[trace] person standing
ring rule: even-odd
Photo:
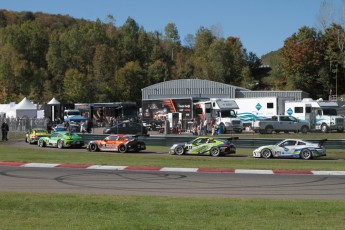
[[[208,135],[208,121],[206,117],[203,124],[203,131],[204,135]]]
[[[6,120],[4,121],[3,122],[1,126],[2,134],[2,141],[6,141],[4,140],[8,141],[8,140],[7,136],[9,131],[9,127]]]
[[[89,119],[87,123],[87,125],[86,129],[88,133],[92,133],[93,125],[92,119]]]

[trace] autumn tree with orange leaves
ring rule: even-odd
[[[285,41],[281,52],[283,72],[287,81],[287,85],[286,89],[291,90],[299,89],[309,93],[312,96],[318,96],[319,94],[320,87],[323,87],[323,83],[320,80],[320,70],[322,67],[324,57],[322,35],[312,28],[304,27],[287,39]]]

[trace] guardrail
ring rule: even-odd
[[[197,137],[193,136],[170,135],[164,136],[166,135],[158,135],[152,136],[140,136],[139,139],[143,141],[148,145],[157,146],[164,146],[169,147],[176,143],[187,142]],[[234,140],[234,144],[239,148],[256,148],[260,146],[267,145],[275,144],[279,142],[284,139],[276,138],[259,138],[243,139]],[[328,149],[344,149],[345,147],[345,139],[330,139],[325,142],[325,147]],[[83,138],[86,144],[87,143],[92,140],[98,140],[103,139],[109,135],[99,134],[80,134]],[[309,139],[304,139],[313,142],[317,142],[317,140]],[[344,151],[345,154],[345,149]]]

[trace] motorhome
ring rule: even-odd
[[[292,100],[292,98],[286,97],[259,97],[257,98],[239,98],[233,99],[237,104],[239,108],[236,111],[238,117],[242,122],[245,127],[252,126],[253,121],[262,119],[271,118],[270,117],[284,114],[285,101]]]
[[[301,101],[291,101],[285,102],[285,115],[294,116],[300,120],[309,122],[311,130],[317,131],[321,131],[325,133],[330,131],[335,130],[339,132],[343,132],[345,124],[344,117],[337,115],[338,103],[334,101],[313,100],[310,98],[306,98]]]
[[[224,133],[234,131],[237,133],[241,133],[243,129],[243,124],[241,120],[237,116],[235,110],[239,108],[235,100],[231,99],[219,99],[211,98],[210,100],[194,103],[194,108],[196,115],[201,117],[203,119],[207,119],[208,123],[213,119],[215,119],[217,125],[222,127]]]

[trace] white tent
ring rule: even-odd
[[[20,103],[11,108],[10,109],[6,114],[6,117],[11,118],[11,117],[16,118],[36,118],[37,116],[37,106],[35,105],[29,100],[25,97]]]

